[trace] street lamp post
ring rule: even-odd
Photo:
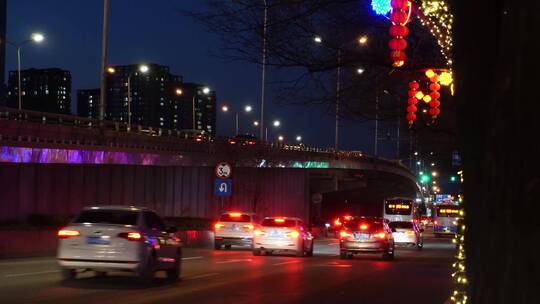
[[[267,0],[263,0],[264,6],[263,34],[262,62],[261,91],[260,119],[260,130],[259,134],[261,139],[263,137],[264,119],[265,95],[265,88],[266,68],[267,46],[267,41],[266,37],[267,35],[267,31],[268,9]]]
[[[196,130],[196,115],[195,100],[198,94],[198,90],[197,88],[193,95],[192,102],[192,130]],[[211,91],[209,87],[205,86],[202,88],[202,92],[205,96],[206,95],[210,94]]]
[[[18,101],[18,109],[22,111],[22,97],[21,76],[21,50],[22,46],[28,43],[33,42],[38,43],[43,42],[44,38],[43,34],[39,33],[32,33],[29,39],[16,43],[6,41],[6,43],[16,48],[17,54],[17,73]]]

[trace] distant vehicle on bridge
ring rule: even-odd
[[[155,272],[165,270],[168,280],[175,281],[180,277],[182,254],[181,239],[174,234],[178,231],[174,228],[166,228],[160,217],[153,211],[144,207],[122,206],[95,206],[84,208],[71,224],[59,230],[57,234],[59,239],[57,259],[62,271],[62,275],[65,280],[75,279],[77,274],[81,271],[95,271],[97,275],[104,275],[109,271],[123,271],[134,272],[142,282],[149,283],[154,279]]]
[[[395,198],[389,198],[384,201],[383,214],[383,218],[391,222],[401,222],[405,221],[416,222],[419,218],[418,209],[416,205],[415,199],[411,198],[393,197]]]
[[[234,145],[234,144],[246,146],[251,146],[256,144],[257,142],[257,137],[251,134],[240,134],[228,139],[228,143]]]
[[[451,202],[447,202],[443,203],[434,205],[433,228],[435,237],[440,237],[443,235],[453,235],[457,233],[457,221],[460,216],[460,212],[462,208],[456,204]]]

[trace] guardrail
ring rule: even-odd
[[[169,152],[194,152],[215,153],[223,148],[231,149],[228,137],[210,137],[193,130],[174,130],[133,125],[129,128],[126,123],[99,120],[69,115],[49,113],[0,107],[0,140],[20,142],[51,144],[61,144],[81,146],[95,146],[126,149],[138,149]],[[269,153],[276,152],[285,153],[291,157],[299,156],[303,157],[326,158],[336,160],[346,159],[376,162],[383,162],[406,168],[401,162],[366,155],[359,151],[336,151],[330,148],[321,148],[302,145],[291,145],[273,142],[257,141],[256,145],[252,146],[236,143],[236,149],[243,149],[256,153]]]

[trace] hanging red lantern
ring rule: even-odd
[[[440,90],[440,85],[436,83],[431,83],[429,87],[431,91],[436,91]]]
[[[391,3],[391,7],[394,9],[404,9],[408,7],[408,0],[392,0]]]
[[[408,36],[409,32],[409,30],[406,26],[397,24],[395,24],[390,27],[389,32],[391,36],[400,37],[404,37]]]
[[[413,105],[411,105],[407,107],[407,112],[410,112],[415,113],[417,111],[417,107]]]
[[[414,81],[413,81],[409,83],[409,88],[413,90],[416,90],[420,87],[419,86],[418,82]]]
[[[436,109],[435,108],[431,108],[429,111],[429,113],[431,116],[435,116],[436,114]]]
[[[390,40],[388,45],[391,50],[403,50],[407,48],[407,42],[405,39],[401,38],[395,38]]]
[[[412,97],[408,99],[408,104],[411,105],[415,105],[418,101],[415,97]]]
[[[440,101],[436,100],[432,100],[429,104],[429,105],[431,108],[435,108],[440,106]]]
[[[408,14],[403,11],[399,10],[396,10],[392,12],[390,16],[390,19],[393,23],[403,25],[407,22],[408,18]]]
[[[430,93],[431,98],[434,100],[439,99],[440,97],[440,93],[438,91],[434,91]]]
[[[392,61],[396,62],[397,61],[404,61],[406,60],[406,56],[405,52],[399,50],[395,50],[390,53],[390,58],[391,56]]]
[[[409,97],[411,98],[415,97],[415,96],[417,92],[416,90],[409,90],[408,93]]]
[[[406,117],[409,122],[415,121],[416,119],[416,115],[413,113],[408,113]]]
[[[438,75],[434,75],[434,76],[430,78],[430,81],[434,83],[437,83],[439,81],[439,77]]]

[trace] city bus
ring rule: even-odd
[[[439,237],[443,235],[454,235],[457,231],[457,220],[460,216],[461,207],[451,202],[446,202],[444,203],[436,204],[434,207],[433,221],[433,225],[434,233],[435,237]]]
[[[391,222],[398,221],[413,221],[418,219],[418,215],[416,206],[415,199],[411,198],[401,198],[397,197],[395,198],[389,198],[384,201],[383,218]]]

